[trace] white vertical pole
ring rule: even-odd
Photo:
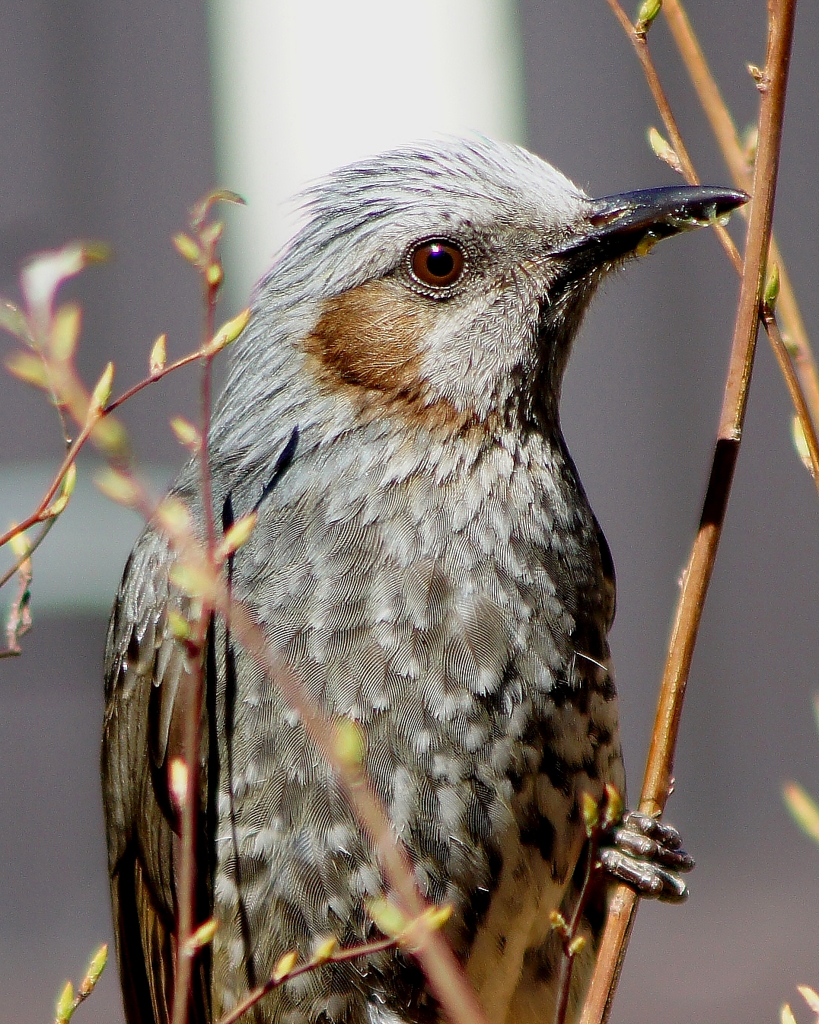
[[[217,161],[221,186],[233,188],[247,199],[250,209],[232,219],[227,255],[235,295],[244,295],[269,265],[277,248],[286,240],[295,222],[286,201],[303,186],[338,165],[394,145],[445,133],[462,134],[476,132],[511,141],[522,140],[524,119],[522,54],[514,0],[209,0]]]

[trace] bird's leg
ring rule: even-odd
[[[648,815],[635,811],[627,811],[603,838],[599,852],[599,860],[607,876],[631,886],[642,898],[655,898],[665,902],[681,902],[688,897],[688,888],[680,875],[694,868],[694,860],[681,848],[682,840],[676,829]]]

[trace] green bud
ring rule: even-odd
[[[645,36],[652,23],[660,12],[662,5],[662,0],[644,0],[638,11],[635,26],[635,30],[638,35]]]
[[[407,928],[410,922],[404,912],[394,904],[385,899],[376,899],[368,902],[367,910],[371,918],[381,932],[389,938],[398,938]]]
[[[166,334],[161,334],[156,340],[151,350],[149,358],[149,371],[151,376],[157,375],[163,371],[166,365],[167,354],[166,353]]]
[[[55,1024],[66,1024],[71,1018],[75,1009],[75,1000],[73,986],[71,982],[67,981],[61,991],[56,1003],[55,1012]]]
[[[92,956],[88,965],[85,976],[80,984],[79,993],[84,997],[90,994],[99,980],[107,963],[108,953],[108,945],[103,943]]]
[[[805,790],[795,782],[789,782],[783,788],[783,795],[787,807],[799,827],[810,837],[819,844],[819,808]]]
[[[779,293],[780,287],[780,277],[779,268],[777,263],[773,263],[769,268],[764,290],[764,301],[770,310],[774,310]]]
[[[276,964],[272,973],[272,977],[275,982],[281,982],[291,972],[298,962],[298,951],[292,950],[282,956]]]

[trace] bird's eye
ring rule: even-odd
[[[448,289],[458,281],[463,273],[466,261],[462,249],[455,243],[447,239],[429,239],[416,246],[409,254],[409,268],[413,277],[424,287],[439,290]]]

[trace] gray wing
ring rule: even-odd
[[[169,589],[168,572],[172,558],[165,540],[148,526],[129,557],[109,625],[105,657],[105,688],[106,706],[102,750],[102,778],[114,923],[126,1017],[130,1024],[169,1024],[172,1008],[175,941],[174,859],[178,840],[167,784],[167,762],[181,750],[181,727],[185,713],[186,677],[196,669],[182,646],[167,633],[167,607],[180,601]],[[200,958],[192,994],[190,1023],[209,1021],[207,958]],[[210,886],[209,853],[205,839],[197,862],[204,869],[197,881],[197,922],[210,916]],[[206,836],[206,775],[203,771],[203,795],[200,832]]]

